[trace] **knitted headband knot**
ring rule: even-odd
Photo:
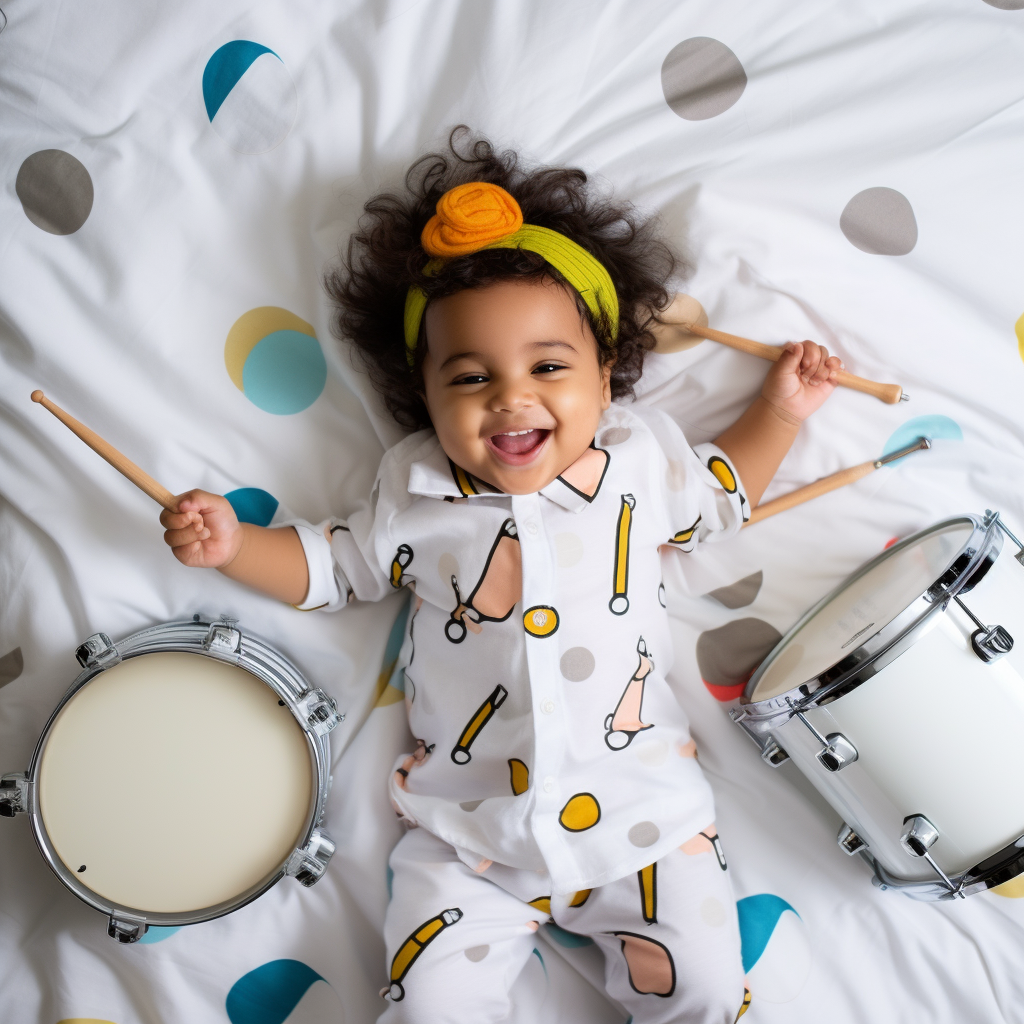
[[[435,215],[428,221],[421,234],[421,245],[432,258],[423,270],[428,276],[438,272],[445,260],[487,249],[501,248],[524,249],[537,253],[560,272],[580,295],[595,318],[607,317],[613,340],[617,337],[619,313],[617,294],[608,271],[594,256],[563,234],[541,226],[525,224],[518,202],[504,188],[485,182],[471,182],[448,190],[438,202]],[[408,363],[413,366],[421,322],[428,300],[424,290],[414,286],[409,288],[405,302],[404,329]]]

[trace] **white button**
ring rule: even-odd
[[[536,522],[530,519],[526,524],[526,530],[531,536],[535,536],[539,533],[539,528]]]
[[[544,779],[543,786],[543,790],[547,793],[551,793],[555,786],[555,781],[554,777],[549,776]]]
[[[546,714],[552,714],[555,709],[555,702],[549,698],[542,700],[540,707],[541,711]]]

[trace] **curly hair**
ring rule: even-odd
[[[408,365],[403,322],[406,293],[412,284],[421,288],[432,299],[510,279],[553,279],[569,290],[597,340],[601,365],[611,364],[612,398],[631,395],[654,339],[650,329],[669,300],[666,284],[672,275],[689,267],[658,237],[654,220],[642,218],[631,204],[598,193],[580,168],[524,168],[515,151],[496,151],[492,144],[463,125],[451,130],[447,153],[428,154],[415,162],[406,173],[404,191],[383,191],[369,200],[339,265],[327,272],[325,286],[336,307],[333,326],[336,335],[354,344],[372,383],[398,424],[413,430],[431,425],[422,394],[423,327],[413,368]],[[487,181],[506,189],[520,204],[525,222],[559,231],[587,250],[607,268],[617,292],[620,313],[616,341],[607,321],[596,318],[565,278],[539,255],[528,250],[492,249],[450,259],[431,277],[423,272],[428,259],[419,237],[442,195],[454,186],[473,181]]]

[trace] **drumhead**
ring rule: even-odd
[[[271,688],[242,668],[200,654],[169,652],[134,656],[96,675],[63,706],[46,736],[38,771],[39,808],[43,826],[60,859],[81,883],[106,900],[144,912],[177,913],[200,910],[232,900],[272,876],[301,841],[314,801],[314,772],[307,736]]]
[[[918,536],[912,543],[897,545],[869,570],[855,577],[783,641],[763,668],[749,699],[755,703],[776,697],[819,675],[841,660],[863,640],[888,624],[924,593],[949,567],[968,542],[975,527],[971,520],[959,519],[951,522],[942,523]]]

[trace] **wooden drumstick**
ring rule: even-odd
[[[913,444],[879,459],[866,462],[837,472],[771,501],[759,505],[752,510],[747,526],[860,479],[884,465],[895,461],[919,450],[931,449],[932,443],[927,437],[921,437]]]
[[[687,335],[713,340],[738,350],[773,362],[778,360],[785,351],[783,347],[768,345],[749,339],[713,329],[707,326],[707,317],[699,303],[691,297],[679,293],[662,314],[665,323],[657,326],[654,331],[657,339],[656,350],[666,352],[677,351],[689,346],[685,339]],[[875,382],[841,370],[837,375],[836,384],[869,394],[889,404],[908,401],[909,397],[899,385]]]
[[[60,420],[74,433],[100,456],[129,480],[166,509],[172,512],[177,512],[175,496],[100,436],[45,397],[41,390],[34,390],[30,396],[33,402],[41,404]]]

